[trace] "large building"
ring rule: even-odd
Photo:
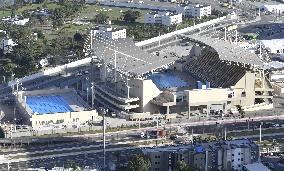
[[[190,167],[201,170],[205,170],[206,166],[208,170],[214,169],[223,170],[230,170],[241,171],[244,165],[245,165],[257,162],[259,159],[259,146],[249,140],[245,139],[241,139],[239,140],[225,141],[205,143],[199,144],[191,144],[180,146],[166,147],[147,149],[144,150],[144,154],[148,156],[151,162],[151,171],[158,171],[174,170],[177,165],[178,161],[185,161]]]
[[[168,26],[178,24],[182,22],[182,15],[181,13],[177,14],[168,12],[151,12],[144,15],[144,23],[149,24],[160,24]]]
[[[223,41],[200,36],[190,36],[182,35],[177,46],[190,50],[181,55],[177,55],[181,50],[162,54],[161,52],[149,53],[140,49],[130,39],[123,39],[112,41],[107,40],[97,37],[99,43],[92,45],[97,57],[96,62],[98,72],[97,81],[95,94],[98,105],[102,105],[119,114],[126,115],[130,118],[136,114],[140,116],[152,114],[179,114],[188,115],[192,113],[204,114],[208,115],[216,113],[223,114],[229,112],[238,105],[242,106],[244,110],[249,111],[264,109],[269,109],[273,107],[272,100],[272,88],[262,67],[262,61],[258,56],[247,51],[228,42]]]
[[[192,4],[191,4],[180,4],[176,6],[176,12],[178,13],[182,13],[183,16],[187,17],[191,17],[202,18],[203,16],[207,16],[211,15],[211,6],[209,5]]]
[[[98,114],[95,110],[91,110],[87,103],[79,96],[77,94],[75,90],[66,88],[64,89],[54,88],[52,89],[43,90],[25,91],[21,91],[17,93],[15,91],[15,95],[18,96],[18,103],[21,110],[26,114],[25,116],[29,117],[31,124],[33,128],[40,128],[48,125],[57,124],[62,124],[66,125],[79,124],[98,121]]]

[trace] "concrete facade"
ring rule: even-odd
[[[165,170],[174,170],[176,166],[179,161],[184,161],[191,167],[197,169],[203,170],[207,167],[208,170],[214,169],[225,170],[236,170],[240,171],[243,165],[254,163],[258,161],[259,157],[259,148],[256,144],[245,139],[240,140],[224,141],[218,142],[204,143],[200,144],[171,147],[148,149],[144,149],[144,153],[149,157],[152,164],[150,171]]]
[[[126,29],[121,29],[113,28],[110,26],[99,26],[93,29],[91,29],[92,35],[94,36],[98,36],[102,37],[106,39],[111,39],[113,40],[117,39],[126,38]]]
[[[178,24],[182,22],[182,15],[181,13],[177,14],[168,12],[152,12],[144,15],[144,23],[149,24],[160,24],[168,26]]]
[[[191,4],[180,4],[182,5],[177,5],[176,7],[176,11],[177,13],[181,13],[184,15],[182,16],[191,17],[202,18],[203,16],[207,16],[211,15],[211,6],[209,5],[192,4]]]

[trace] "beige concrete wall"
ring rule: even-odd
[[[158,107],[150,102],[154,97],[158,96],[161,92],[152,81],[153,80],[143,80],[143,99],[142,104],[143,108],[143,112],[147,112],[158,113],[159,109]]]
[[[141,99],[140,104],[140,110],[139,108],[138,112],[148,112],[155,113],[156,110],[157,112],[157,106],[153,104],[150,102],[154,97],[158,96],[161,92],[152,81],[152,80],[134,79],[133,79],[129,81],[129,86],[131,86],[130,92],[131,96],[138,97]]]
[[[239,105],[243,106],[247,106],[254,105],[255,97],[255,73],[253,73],[247,72],[237,83],[234,87],[235,96],[240,97],[242,91],[244,90],[246,93],[246,97],[242,98]]]
[[[39,127],[44,125],[51,121],[54,123],[55,123],[60,120],[62,120],[64,124],[79,123],[85,123],[85,122],[90,120],[97,121],[100,119],[96,110],[92,110],[94,111],[86,111],[74,112],[58,113],[50,114],[36,115],[32,115],[31,119],[30,119],[32,123],[32,127]]]
[[[35,90],[31,91],[21,92],[22,93],[23,93],[28,96],[43,95],[59,94],[65,93],[73,91],[72,89],[67,88],[63,89],[57,88],[51,88],[51,89]]]
[[[185,91],[187,92],[188,101],[190,106],[205,104],[208,104],[221,101],[227,101],[228,97],[228,93],[227,89],[215,88],[211,88],[213,89],[201,89],[189,90]]]
[[[284,93],[284,88],[280,85],[276,83],[273,83],[272,86],[274,90],[274,91],[276,94],[280,94]]]

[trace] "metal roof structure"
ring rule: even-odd
[[[239,63],[247,64],[252,66],[261,68],[263,67],[263,63],[259,57],[257,55],[246,50],[233,43],[215,38],[207,37],[205,37],[201,35],[190,35],[180,34],[180,36],[187,38],[195,42],[203,44],[211,47],[216,50],[219,56],[220,60],[224,60],[231,61]]]
[[[127,38],[125,39],[119,39],[115,40],[107,39],[97,36],[92,40],[94,40],[92,48],[96,56],[106,64],[113,69],[116,68],[116,71],[129,76],[136,77],[140,77],[148,73],[160,68],[166,68],[180,58],[174,55],[160,56],[150,54],[136,46],[132,40]]]

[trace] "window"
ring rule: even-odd
[[[234,162],[234,159],[232,159],[232,162]]]
[[[243,158],[241,158],[241,161],[243,161]]]
[[[159,170],[159,168],[155,168],[155,170]]]
[[[240,153],[237,154],[240,155]]]

